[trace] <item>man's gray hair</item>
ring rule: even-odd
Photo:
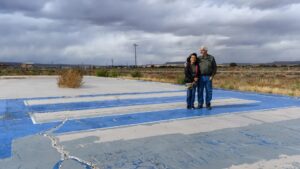
[[[203,50],[208,51],[208,48],[206,46],[202,46],[201,45],[200,50]]]

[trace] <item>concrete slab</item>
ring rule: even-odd
[[[6,169],[4,168],[13,169],[30,169],[41,168],[39,169],[46,168],[53,168],[54,164],[58,161],[59,161],[61,156],[60,155],[51,145],[51,141],[47,138],[40,135],[35,135],[31,136],[28,136],[23,138],[17,139],[13,141],[13,147],[11,151],[13,152],[13,156],[10,158],[8,158],[0,160],[1,168]]]
[[[0,99],[30,98],[38,99],[47,97],[56,98],[65,97],[84,96],[99,95],[124,94],[128,93],[133,94],[133,93],[150,92],[173,91],[183,90],[186,87],[178,85],[174,85],[166,83],[146,82],[133,80],[129,80],[117,78],[107,78],[88,76],[84,76],[84,84],[82,88],[78,89],[57,88],[57,76],[25,76],[24,78],[6,79],[0,79],[0,90],[1,92]]]
[[[21,168],[26,169],[38,168],[42,169],[75,168],[170,168],[179,169],[214,168],[299,168],[300,144],[300,100],[296,98],[272,95],[220,90],[214,90],[213,110],[185,110],[185,90],[184,86],[161,83],[90,77],[85,77],[85,85],[80,89],[61,89],[56,87],[56,77],[27,77],[16,79],[0,79],[0,91],[1,95],[0,104],[0,166],[9,169]]]

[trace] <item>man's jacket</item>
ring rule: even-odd
[[[214,57],[208,54],[205,58],[204,56],[199,57],[199,64],[201,75],[214,76],[216,74],[217,70],[217,65],[215,60]]]

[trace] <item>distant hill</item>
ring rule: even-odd
[[[273,61],[275,62],[265,63],[244,63],[232,62],[233,63],[237,63],[235,64],[243,66],[246,65],[300,65],[300,61]],[[220,65],[229,65],[232,63],[223,63]]]
[[[271,64],[282,65],[300,65],[300,61],[274,61],[276,62],[272,62]]]

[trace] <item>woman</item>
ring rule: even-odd
[[[197,55],[196,53],[191,53],[187,59],[187,62],[185,68],[185,81],[187,88],[187,100],[186,98],[187,104],[187,109],[194,109],[195,94],[198,80],[199,74],[199,66],[198,62]]]

